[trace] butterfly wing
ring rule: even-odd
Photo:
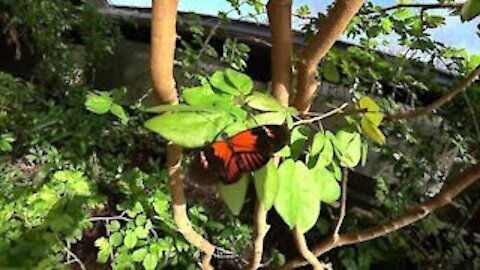
[[[211,144],[211,145],[196,152],[194,159],[190,167],[190,176],[195,182],[211,184],[221,180],[228,183],[236,182],[240,177],[242,173],[237,163],[234,158],[232,148],[224,141],[218,141]]]
[[[281,149],[286,143],[288,131],[285,126],[271,125],[265,125],[241,132],[231,138],[229,143],[231,144],[233,151],[234,159],[238,164],[242,172],[250,172],[258,169],[267,163],[273,153]]]
[[[258,169],[267,163],[273,153],[279,150],[286,144],[288,136],[288,130],[285,126],[271,125],[266,125],[243,131],[237,134],[225,141],[217,141],[206,147],[197,151],[190,168],[190,176],[195,182],[211,184],[220,181],[228,184],[237,182],[244,173],[250,172]]]

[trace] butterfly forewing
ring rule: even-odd
[[[239,180],[243,173],[247,173],[258,169],[267,163],[273,153],[279,150],[286,144],[288,137],[288,130],[285,126],[271,125],[266,125],[243,131],[224,141],[217,141],[197,152],[191,167],[190,173],[191,177],[201,182],[215,182],[220,180],[226,183],[233,183]]]

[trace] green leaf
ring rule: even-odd
[[[137,243],[138,239],[136,234],[132,230],[128,230],[126,233],[124,241],[124,245],[128,248],[130,249],[134,247]]]
[[[320,200],[329,203],[331,203],[339,199],[341,191],[340,185],[339,184],[332,173],[326,168],[319,169],[315,169],[313,172],[315,180],[318,186],[318,191],[320,195]]]
[[[290,146],[291,151],[291,155],[293,159],[297,159],[303,152],[306,146],[306,144],[310,135],[310,130],[308,127],[304,126],[297,126],[292,130],[290,140],[291,145]]]
[[[469,21],[473,19],[479,15],[480,13],[480,1],[478,0],[469,0],[462,6],[461,13],[461,20],[464,21]]]
[[[95,243],[95,246],[99,248],[99,251],[97,255],[97,261],[101,263],[105,263],[109,258],[109,256],[112,254],[113,250],[108,240],[103,237],[96,239]]]
[[[373,124],[368,118],[362,118],[361,121],[361,125],[363,133],[364,133],[371,139],[375,142],[381,145],[385,144],[386,140],[385,136],[383,134],[378,128],[378,127]]]
[[[220,113],[196,113],[185,112],[181,113],[174,113],[157,116],[148,120],[144,124],[145,127],[159,134],[166,139],[185,147],[193,148],[203,146],[205,143],[213,141],[221,130],[227,125],[231,118],[227,117],[228,115]]]
[[[336,180],[340,181],[342,178],[342,173],[341,169],[338,164],[334,161],[332,161],[329,167],[330,167],[329,171],[332,173]]]
[[[135,262],[139,262],[143,261],[145,257],[148,253],[148,249],[144,247],[139,249],[138,249],[133,252],[132,254],[132,258]]]
[[[334,63],[328,60],[322,68],[322,73],[324,78],[328,81],[334,83],[339,83],[341,78],[340,79],[340,74],[338,69]]]
[[[92,94],[87,95],[87,99],[86,100],[85,105],[87,109],[88,110],[97,114],[103,114],[107,113],[110,109],[113,102],[109,95],[105,93],[100,94],[102,95]]]
[[[182,95],[187,104],[194,105],[210,105],[213,103],[215,96],[216,96],[211,87],[209,84],[203,84],[202,86],[189,88],[185,89],[182,91]]]
[[[360,135],[356,132],[349,132],[342,130],[337,132],[335,139],[335,149],[341,165],[346,167],[351,168],[355,167],[359,162],[361,157],[361,139]]]
[[[200,105],[195,106],[183,104],[179,104],[171,105],[163,104],[165,105],[158,105],[153,107],[142,109],[142,111],[150,113],[154,113],[175,112],[215,112],[218,111],[210,106],[206,106]]]
[[[158,259],[157,256],[154,255],[149,253],[145,257],[142,264],[145,269],[146,270],[154,270],[156,267],[158,263]]]
[[[115,232],[119,230],[121,226],[120,222],[118,220],[114,220],[112,221],[107,224],[107,228],[109,232]]]
[[[287,116],[285,112],[266,112],[268,113],[264,113],[258,114],[253,117],[252,124],[254,124],[254,126],[265,125],[282,125],[285,121]]]
[[[307,167],[300,161],[295,162],[291,159],[286,159],[280,166],[278,170],[279,178],[280,179],[278,191],[274,204],[276,210],[288,226],[291,228],[297,227],[302,233],[308,231],[315,223],[318,217],[320,209],[320,203],[318,193],[310,191],[317,190],[317,185],[313,179]]]
[[[145,214],[140,214],[142,215],[138,215],[135,219],[135,224],[138,226],[142,226],[144,223],[145,225],[145,223],[147,219]]]
[[[332,162],[333,158],[333,152],[334,152],[332,143],[330,139],[326,136],[325,135],[325,139],[323,148],[321,152],[318,156],[316,160],[315,168],[322,168],[327,166]]]
[[[359,100],[358,105],[359,103],[359,108],[362,109],[367,110],[367,114],[366,112],[363,117],[365,117],[369,119],[372,123],[373,124],[378,127],[381,123],[384,117],[384,115],[382,112],[380,107],[374,100],[367,96],[364,96]]]
[[[146,239],[148,237],[149,231],[143,227],[139,226],[134,229],[134,233],[135,233],[138,239]]]
[[[123,241],[123,237],[121,233],[117,232],[111,234],[109,238],[109,243],[112,245],[110,246],[116,247],[121,245]]]
[[[247,100],[247,105],[252,108],[261,111],[266,111],[281,112],[286,110],[286,108],[279,103],[275,98],[269,95],[259,92],[254,92],[254,93],[247,97],[246,102]]]
[[[218,188],[220,195],[230,210],[234,215],[238,215],[241,211],[242,208],[245,201],[246,194],[248,187],[249,180],[247,175],[243,175],[238,182],[231,184],[222,184],[224,183],[219,184]]]
[[[258,170],[254,174],[254,182],[258,199],[262,205],[264,209],[268,211],[272,207],[276,197],[278,189],[279,183],[278,169],[275,165],[275,163],[272,158],[265,166]]]
[[[253,80],[247,75],[243,73],[236,71],[232,69],[226,69],[225,74],[229,81],[235,88],[239,90],[239,92],[245,95],[249,93],[250,93],[253,88]]]
[[[126,125],[128,123],[129,119],[124,110],[120,105],[113,103],[110,108],[110,111],[111,113],[119,118],[122,125]]]
[[[238,90],[225,79],[225,73],[220,71],[216,71],[210,78],[210,82],[212,86],[221,91],[228,94],[233,95],[238,95],[240,94],[239,90]]]
[[[314,156],[318,155],[323,148],[325,144],[326,140],[326,138],[323,132],[318,132],[314,135],[312,144],[310,150],[310,155]]]

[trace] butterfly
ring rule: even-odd
[[[273,154],[278,151],[286,145],[289,136],[288,129],[283,125],[265,125],[242,131],[231,137],[224,140],[216,141],[205,147],[195,152],[193,160],[191,164],[189,174],[191,179],[200,183],[214,183],[220,181],[228,184],[237,182],[243,174],[257,170],[267,163]]]

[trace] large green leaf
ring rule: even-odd
[[[332,173],[328,169],[324,168],[320,168],[313,171],[314,178],[318,188],[319,196],[320,200],[329,203],[331,203],[339,199],[341,191],[340,185],[339,184]]]
[[[224,129],[227,124],[233,120],[227,114],[217,113],[201,113],[184,112],[180,113],[176,113],[164,114],[147,120],[144,124],[145,127],[159,134],[166,139],[182,146],[191,148],[203,146],[207,142],[213,141],[220,131]]]
[[[315,223],[318,217],[320,210],[320,202],[318,192],[311,192],[318,189],[318,185],[314,181],[310,172],[303,162],[299,161],[295,162],[291,159],[288,159],[280,165],[278,172],[280,181],[277,195],[274,204],[276,210],[288,226],[291,228],[297,227],[302,233],[308,231]]]
[[[214,101],[214,99],[216,96],[211,87],[208,83],[198,87],[194,87],[185,89],[182,91],[182,95],[184,99],[188,104],[193,105],[211,105]]]
[[[265,210],[269,210],[272,206],[275,200],[277,193],[279,184],[279,180],[278,169],[275,165],[273,159],[272,159],[262,168],[255,172],[254,176],[255,182],[254,180],[257,196]]]
[[[252,108],[261,111],[270,111],[279,112],[284,111],[287,109],[279,103],[275,98],[269,95],[262,93],[258,92],[254,92],[253,94],[249,96],[246,100],[247,101],[247,105]]]
[[[222,184],[224,183],[219,184],[218,188],[220,195],[230,210],[234,215],[238,215],[240,213],[244,203],[248,187],[249,180],[247,175],[244,175],[239,181],[233,184]]]
[[[236,71],[232,69],[226,69],[225,74],[231,84],[241,93],[245,95],[249,93],[250,93],[253,88],[253,80],[247,75],[243,73]]]
[[[210,82],[212,86],[221,91],[228,94],[233,95],[239,95],[242,93],[234,87],[229,81],[227,81],[225,77],[225,73],[220,71],[216,71],[210,78]]]

